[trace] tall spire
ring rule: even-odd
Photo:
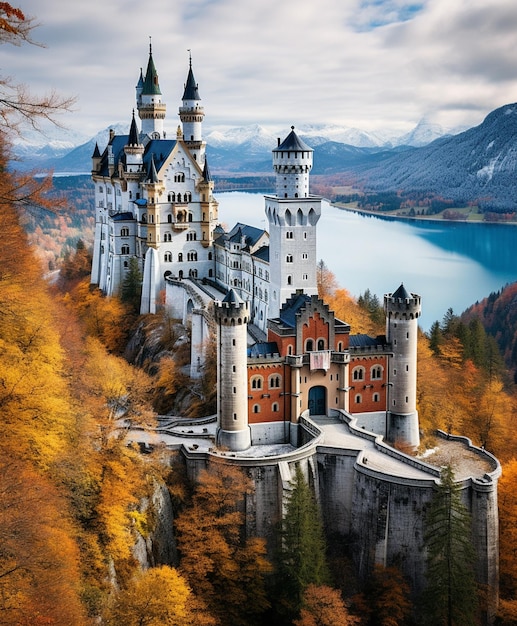
[[[189,48],[189,70],[186,82],[184,88],[184,92],[182,100],[185,101],[190,100],[197,101],[201,100],[198,89],[198,85],[195,80],[192,68],[192,58],[191,51]]]
[[[138,131],[135,118],[135,113],[133,108],[132,122],[131,120],[131,122],[128,143],[129,146],[136,146],[140,144],[139,140]]]
[[[150,41],[149,46],[149,58],[144,82],[142,94],[145,95],[161,95],[161,91],[159,85],[158,79],[158,75],[154,63],[152,53],[152,45]]]

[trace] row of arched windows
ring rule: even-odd
[[[268,377],[268,389],[279,389],[282,384],[282,379],[280,375],[276,374],[273,374]],[[264,381],[264,376],[257,375],[250,378],[250,386],[252,390],[258,390],[263,389]]]
[[[258,404],[254,404],[252,407],[252,413],[257,414],[261,412],[261,406]],[[279,410],[279,405],[277,402],[273,402],[271,406],[271,411],[274,412],[278,412]]]
[[[362,394],[356,394],[354,398],[355,405],[356,404],[362,404],[363,402],[363,398]],[[375,404],[376,403],[380,402],[380,394],[376,392],[372,394],[372,400]]]
[[[365,380],[366,376],[366,368],[362,366],[356,366],[352,371],[352,379],[355,381],[361,381]],[[383,377],[383,367],[379,365],[375,365],[370,368],[370,380],[381,380]]]
[[[168,202],[175,203],[184,203],[191,202],[192,200],[192,196],[191,192],[187,192],[183,194],[179,193],[172,192],[168,194]]]

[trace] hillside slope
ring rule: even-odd
[[[517,204],[515,183],[517,171],[517,104],[508,104],[490,113],[480,125],[455,136],[437,139],[428,146],[410,149],[387,158],[380,164],[359,166],[354,170],[358,181],[367,188],[379,190],[425,190],[454,199],[467,201],[479,201],[486,207],[499,209],[514,208]]]

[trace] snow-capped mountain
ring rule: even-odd
[[[485,204],[497,207],[517,207],[517,103],[503,106],[490,113],[480,125],[454,136],[443,137],[424,147],[409,149],[394,155],[390,155],[377,164],[362,164],[353,168],[357,181],[367,188],[382,190],[404,189],[433,191],[446,197],[466,201],[482,200]]]
[[[411,131],[393,140],[394,145],[404,145],[416,147],[421,147],[429,144],[439,138],[456,133],[445,129],[441,126],[435,123],[430,122],[427,118],[423,118]]]

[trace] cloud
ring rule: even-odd
[[[240,0],[177,0],[172,7],[170,0],[111,0],[90,0],[86,3],[63,0],[25,0],[23,11],[36,16],[41,25],[34,34],[47,48],[3,46],[2,69],[39,92],[54,88],[79,97],[78,112],[65,121],[92,134],[114,122],[130,120],[139,68],[146,67],[150,35],[163,96],[168,108],[167,122],[170,130],[174,128],[188,66],[188,49],[192,49],[193,67],[205,108],[207,126],[253,124],[285,126],[324,122],[375,130],[388,128],[406,131],[424,116],[447,126],[478,123],[488,111],[517,99],[517,72],[514,61],[517,28],[517,5],[506,0],[402,0],[263,0],[259,3]]]

